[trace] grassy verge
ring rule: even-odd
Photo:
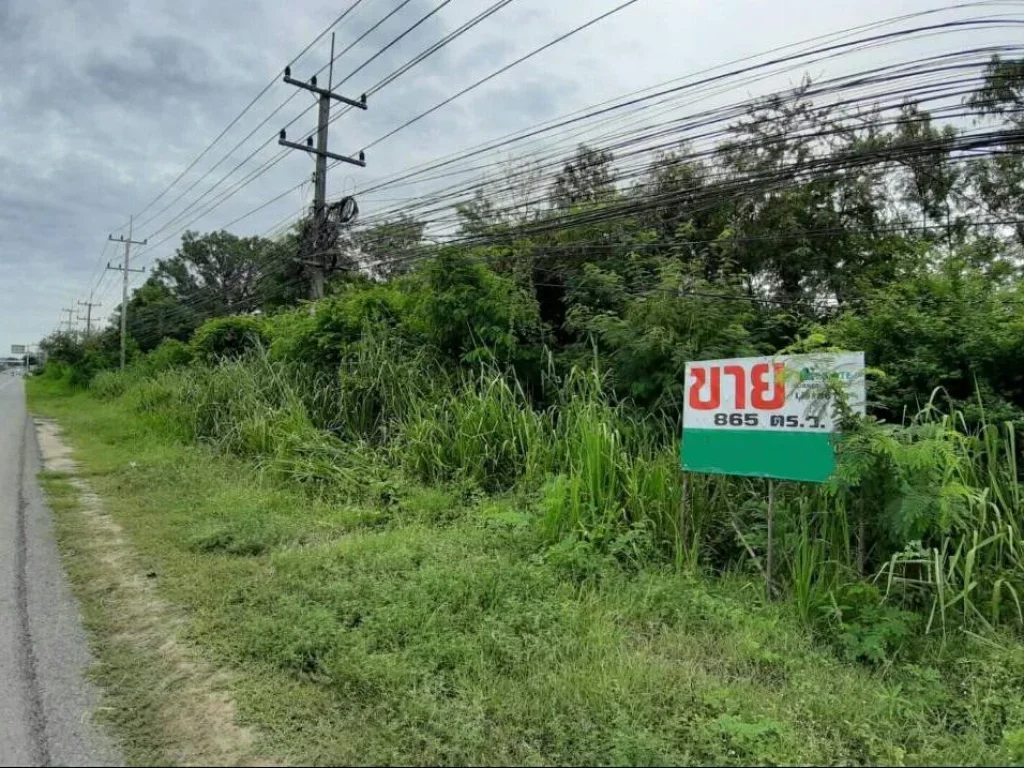
[[[166,760],[164,749],[166,743],[153,715],[156,703],[153,699],[160,687],[158,668],[140,652],[127,645],[109,642],[114,631],[114,618],[106,608],[101,597],[88,587],[95,582],[97,567],[92,554],[82,542],[91,538],[83,523],[83,509],[80,492],[64,473],[44,472],[39,479],[57,519],[57,531],[66,566],[83,609],[84,624],[93,636],[102,640],[94,644],[98,662],[92,673],[105,692],[104,705],[99,711],[100,719],[113,729],[120,738],[120,746],[125,759],[132,765],[157,764]]]
[[[538,764],[995,763],[1011,761],[1015,732],[1024,724],[1024,655],[992,641],[921,650],[915,660],[874,668],[843,662],[804,630],[789,607],[762,603],[760,587],[738,576],[710,583],[666,569],[627,573],[584,547],[542,547],[535,526],[516,497],[481,497],[416,485],[397,477],[369,503],[328,503],[262,475],[255,465],[179,442],[117,401],[103,402],[38,379],[29,384],[32,409],[61,421],[90,484],[121,527],[161,596],[183,612],[182,635],[210,663],[228,670],[240,721],[259,735],[259,754],[294,763]],[[64,545],[101,647],[122,631],[100,594],[84,588],[98,565],[74,549],[75,503],[59,503]],[[107,661],[105,680],[118,711],[144,711],[154,690],[140,659]],[[172,753],[164,734],[145,731],[155,721],[137,717],[118,720],[125,738],[150,746],[135,756]],[[66,492],[56,480],[47,484],[59,502]]]

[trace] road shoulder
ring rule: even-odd
[[[74,590],[83,609],[99,660],[97,676],[105,691],[103,718],[113,726],[129,763],[147,764],[220,765],[264,764],[252,752],[252,732],[236,723],[236,708],[229,692],[229,676],[205,663],[189,646],[178,639],[185,619],[158,595],[152,577],[141,568],[119,524],[105,510],[85,479],[77,475],[77,468],[54,420],[36,419],[36,432],[43,463],[41,482],[56,513],[56,530]]]
[[[22,469],[22,502],[24,506],[25,541],[24,567],[29,636],[32,640],[29,664],[41,707],[40,728],[46,763],[58,765],[121,765],[120,760],[110,738],[82,713],[97,711],[101,695],[85,677],[86,671],[94,667],[96,661],[90,652],[78,604],[71,592],[58,549],[53,518],[36,479],[42,467],[34,429],[29,421],[24,434],[24,463]]]

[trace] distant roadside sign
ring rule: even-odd
[[[865,413],[864,353],[827,353],[819,354],[690,362],[686,365],[685,405],[681,455],[683,469],[692,472],[740,475],[823,483],[834,471],[835,459],[831,436],[836,430],[826,380],[833,375],[841,382],[848,404],[855,413]]]
[[[24,355],[26,352],[26,345],[11,345],[11,354],[16,355]]]

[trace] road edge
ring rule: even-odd
[[[121,526],[107,513],[101,500],[81,476],[55,419],[34,418],[43,467],[39,481],[53,509],[57,539],[73,591],[82,605],[91,646],[99,661],[94,676],[104,690],[103,720],[111,726],[130,764],[225,765],[268,765],[254,753],[254,733],[237,723],[237,709],[230,693],[231,676],[204,661],[194,649],[180,639],[186,618],[160,597],[153,581],[140,566]]]

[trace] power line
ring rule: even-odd
[[[982,5],[990,5],[993,3],[966,3],[962,5],[956,7],[966,7]],[[273,201],[268,201],[268,203],[262,205],[254,210],[261,210],[272,202],[276,202],[276,200],[280,200],[283,196],[279,196],[275,198],[274,197]],[[901,18],[913,17],[925,14],[933,13],[939,11],[926,11],[920,14],[907,14]],[[230,223],[235,223],[251,215],[254,211],[238,218]],[[104,275],[105,277],[105,271],[100,277],[100,284]],[[233,190],[234,191],[238,191],[244,184]],[[218,201],[223,202],[226,197]],[[323,34],[326,34],[327,30],[325,30],[325,33],[321,33],[323,38]],[[204,215],[209,212],[209,210],[204,213]],[[887,24],[885,23],[875,23],[878,24]],[[835,33],[838,35],[843,33]],[[272,162],[269,164],[267,164],[272,166]],[[166,242],[167,238],[166,240],[161,242]],[[188,224],[193,223],[192,221]],[[99,283],[96,287],[98,288]],[[307,46],[307,51],[309,46]],[[383,138],[379,140],[383,140]]]
[[[777,172],[732,180],[725,179],[718,187],[703,198],[706,205],[743,195],[762,194],[767,190],[782,188],[787,184],[800,183],[803,178],[819,178],[851,168],[866,167],[888,160],[892,161],[919,155],[925,156],[942,148],[940,144],[921,142],[915,145],[902,146],[899,152],[865,154],[861,157],[844,156],[841,163],[835,160],[817,161],[798,166],[784,167]],[[611,210],[584,213],[577,218],[567,217],[563,214],[543,223],[533,233],[543,235],[546,231],[556,231],[560,228],[588,225],[623,219],[646,209],[644,205],[620,206]],[[977,152],[994,153],[993,143],[1008,139],[1008,132],[992,132],[977,131],[963,137],[954,148],[964,155],[958,162]],[[933,98],[948,98],[971,80],[963,78],[942,89],[933,88]],[[625,144],[624,148],[632,146],[633,155],[638,159],[649,155],[658,144]],[[650,131],[632,138],[627,137],[622,141],[649,141],[654,137]],[[853,86],[864,88],[866,83],[862,77],[859,82],[852,78],[846,87],[853,93]],[[821,140],[825,134],[818,131],[803,138]],[[663,205],[667,200],[653,200],[648,209]],[[986,221],[985,225],[1002,226],[998,222]],[[938,225],[928,229],[942,230],[946,225]],[[884,84],[885,78],[876,78],[874,82]],[[590,244],[595,248],[602,248],[603,244]],[[459,238],[452,238],[450,242],[458,244]],[[471,240],[462,240],[463,244],[471,244]],[[672,126],[666,126],[663,130],[668,132]],[[695,241],[683,241],[691,245]],[[937,78],[933,71],[930,77]]]
[[[238,170],[251,160],[258,153],[277,139],[277,133],[269,137],[245,158],[184,209],[151,234],[150,239],[155,237],[178,221]],[[319,75],[366,37],[408,4],[412,0],[404,0],[399,5],[367,30],[336,56],[332,56],[329,62],[318,70],[314,76]],[[232,195],[227,195],[185,225],[185,229],[220,205],[224,201],[249,183],[236,186]],[[246,141],[262,127],[286,104],[297,94],[293,93],[287,100],[249,133],[236,148]],[[397,40],[403,37],[440,9],[440,7],[429,12],[404,31],[385,47],[390,47]],[[259,173],[252,176],[251,181],[264,173],[288,154],[282,150],[271,160],[264,164]],[[194,183],[172,203],[177,202],[214,170],[233,153],[233,149],[202,177]],[[312,104],[284,126],[285,131],[312,109]],[[165,211],[171,206],[167,206],[160,213]],[[346,76],[342,83],[348,81]],[[166,238],[158,243],[166,242]],[[448,0],[441,7],[447,4]],[[376,53],[371,59],[376,57]]]
[[[144,225],[154,220],[172,207],[217,169],[262,128],[268,124],[279,112],[297,96],[297,92],[293,92],[217,162],[173,201],[141,224]],[[245,158],[189,205],[155,231],[149,235],[152,239],[179,220],[261,151],[275,141],[277,135],[270,135],[265,141],[249,153]],[[412,0],[403,0],[400,4],[357,37],[345,48],[314,73],[314,77],[322,73],[408,4]],[[315,104],[310,104],[284,126],[287,129],[309,112]],[[287,153],[281,152],[277,157],[284,157]],[[277,77],[285,74],[283,69]],[[290,64],[284,69],[290,69]]]
[[[270,80],[207,146],[189,163],[173,181],[139,211],[134,216],[139,217],[161,199],[198,164],[201,159],[226,135],[273,86],[281,76],[281,72],[277,72]],[[288,66],[293,65],[331,30],[342,21],[364,1],[354,0],[347,8],[328,25],[290,61]]]
[[[367,94],[373,94],[378,92],[389,85],[448,44],[465,33],[509,4],[513,0],[501,0],[464,24],[441,40],[435,43],[398,69],[387,76],[367,91]],[[225,195],[194,218],[182,228],[177,229],[172,238],[179,232],[187,228],[219,206],[220,204],[260,175],[264,173],[283,158],[287,153],[281,152],[261,167],[258,173],[253,174],[249,180],[232,188],[231,194]],[[261,150],[278,137],[274,136],[268,139],[196,200],[174,218],[166,223],[149,237],[153,237],[166,229],[180,219],[187,211],[191,209],[207,195],[246,163]],[[419,19],[384,48],[388,48],[439,10],[448,3],[444,3]],[[271,201],[260,206],[249,213],[231,223],[236,223],[279,199],[283,198],[298,188],[301,183],[279,195]],[[329,121],[333,123],[348,110],[344,110]],[[285,129],[289,128],[301,115],[285,125]],[[155,248],[170,238],[165,238],[156,243]],[[317,74],[327,68],[326,64]],[[336,163],[328,168],[336,167]],[[335,56],[331,61],[338,60]],[[340,82],[346,82],[348,77]],[[371,59],[376,58],[376,53]],[[404,7],[404,3],[398,7]],[[265,124],[266,120],[258,128]]]
[[[635,4],[638,0],[627,0],[618,6],[574,28],[513,61],[496,71],[468,86],[455,94],[405,122],[401,125],[367,145],[366,149],[370,149],[440,109],[455,100],[554,46],[623,10]]]
[[[640,0],[627,0],[626,2],[595,18],[563,34],[551,41],[510,63],[435,105],[425,112],[407,122],[398,128],[372,142],[366,149],[372,148],[393,135],[469,92],[557,44],[639,1]],[[247,218],[260,210],[281,199],[297,189],[297,185],[253,209],[231,223],[236,223]],[[328,166],[328,170],[338,166],[340,160]],[[332,119],[332,122],[345,113],[343,112]]]

